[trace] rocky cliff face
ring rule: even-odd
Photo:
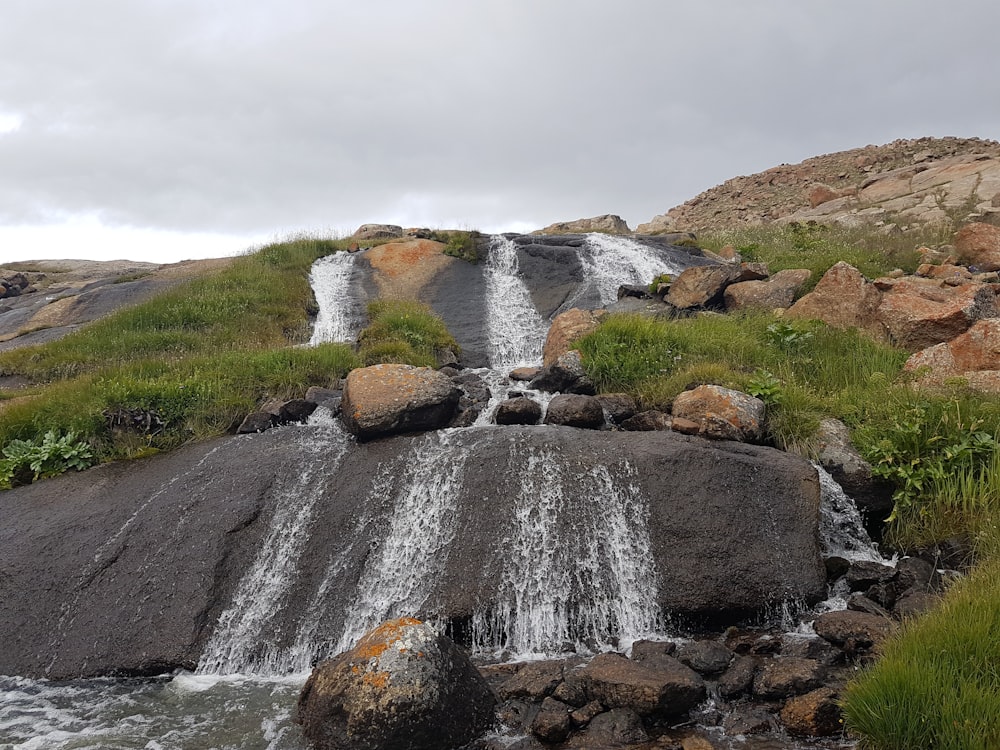
[[[949,220],[963,222],[970,216],[995,216],[1000,208],[1000,142],[979,139],[925,138],[895,141],[881,146],[870,146],[811,158],[796,165],[784,164],[754,175],[736,177],[637,227],[637,234],[679,231],[701,231],[778,222],[813,220],[851,225],[866,223],[895,224],[901,228]]]

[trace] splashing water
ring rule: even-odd
[[[825,554],[838,556],[853,561],[863,560],[868,561],[885,562],[864,527],[862,517],[854,502],[830,474],[818,464],[813,463],[819,476],[821,492],[820,525],[821,542]]]
[[[608,305],[616,301],[618,289],[621,285],[632,284],[647,285],[658,275],[664,273],[675,275],[681,273],[682,268],[660,257],[654,249],[630,238],[597,233],[593,233],[586,236],[586,253],[580,256],[585,265],[585,286],[576,296],[580,296],[588,290],[595,290],[599,296],[601,305]]]
[[[352,275],[355,268],[356,253],[339,252],[316,260],[310,271],[310,280],[319,309],[312,336],[309,342],[310,347],[323,343],[354,341],[359,316],[356,309],[357,305],[350,292]]]
[[[536,364],[541,361],[547,326],[535,308],[528,289],[519,274],[516,244],[511,240],[495,234],[491,239],[489,258],[485,267],[487,324],[490,346],[489,357],[491,367],[501,370]]]

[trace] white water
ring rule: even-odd
[[[663,628],[656,600],[657,582],[649,545],[646,502],[633,482],[634,471],[627,461],[616,467],[618,478],[613,478],[607,466],[597,465],[576,475],[573,488],[558,457],[548,450],[524,452],[513,443],[510,464],[521,467],[519,491],[515,493],[513,528],[503,544],[503,578],[495,606],[475,612],[472,623],[474,651],[496,655],[505,652],[521,658],[539,654],[628,648],[634,640],[656,634]],[[571,493],[587,500],[582,506]]]
[[[373,483],[367,503],[374,503],[387,496],[392,496],[393,510],[388,529],[378,549],[370,555],[361,574],[354,600],[347,605],[347,617],[337,651],[347,650],[366,632],[387,619],[415,615],[425,602],[446,562],[450,545],[454,537],[456,520],[456,501],[469,449],[458,448],[450,431],[439,431],[415,439],[412,448],[397,460],[381,467]]]
[[[319,259],[313,263],[310,274],[310,280],[319,309],[312,336],[308,345],[313,346],[329,342],[351,342],[356,336],[359,317],[357,310],[357,301],[351,296],[351,280],[355,265],[357,253],[338,252]]]
[[[880,562],[885,561],[865,529],[861,516],[853,499],[848,496],[834,478],[818,464],[814,464],[820,479],[821,497],[820,520],[820,533],[823,550],[826,555],[838,556],[853,561],[862,560]]]
[[[273,493],[278,499],[269,530],[254,561],[239,583],[228,608],[223,612],[203,653],[198,666],[199,674],[285,674],[304,660],[308,663],[309,655],[269,652],[261,646],[267,642],[269,625],[280,610],[284,596],[296,574],[298,560],[308,539],[317,504],[322,495],[326,481],[334,471],[350,445],[348,437],[326,409],[321,409],[309,427],[297,431],[299,454],[302,460],[299,474],[279,482]]]
[[[605,306],[616,302],[619,286],[628,284],[649,285],[657,275],[664,273],[678,275],[683,268],[662,258],[654,249],[630,238],[594,233],[586,237],[586,252],[580,255],[585,267],[584,272],[585,282],[574,296],[577,300],[590,290],[596,291],[600,299],[600,304]],[[573,303],[567,303],[564,307],[571,307]]]
[[[535,308],[528,289],[519,274],[516,244],[511,240],[495,234],[491,239],[489,258],[485,266],[487,327],[490,344],[490,366],[498,370],[508,371],[517,367],[535,365],[541,362],[543,346],[548,327]]]

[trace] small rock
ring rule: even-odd
[[[844,578],[853,592],[866,589],[875,584],[887,581],[895,574],[895,568],[877,562],[861,560],[853,562]]]
[[[853,593],[849,598],[847,604],[847,608],[852,611],[864,612],[886,618],[891,617],[890,613],[878,604],[862,594],[858,593]]]
[[[723,728],[726,734],[730,736],[760,734],[772,731],[776,728],[777,723],[772,715],[762,707],[750,705],[743,705],[735,708],[732,713],[723,720]]]
[[[560,355],[554,363],[543,368],[539,375],[530,382],[530,387],[536,390],[587,395],[592,395],[596,393],[596,389],[584,370],[578,351],[572,350]]]
[[[533,734],[546,742],[561,742],[566,739],[571,728],[570,709],[567,705],[551,697],[547,697],[543,701],[539,710],[531,724],[531,730]]]
[[[877,615],[847,610],[825,613],[817,617],[813,623],[814,630],[819,636],[853,654],[866,651],[886,637],[893,628],[891,621]]]
[[[803,695],[789,699],[780,712],[781,721],[789,732],[797,735],[818,737],[836,735],[843,731],[842,713],[837,700],[837,693],[829,687],[822,687]]]
[[[605,711],[604,706],[598,701],[590,701],[582,707],[571,712],[570,717],[574,726],[579,727],[586,727],[594,717]]]
[[[599,401],[595,397],[591,396],[572,394],[560,394],[552,398],[548,406],[544,422],[548,425],[561,425],[581,428],[598,429],[604,425],[604,412]]]
[[[624,393],[609,393],[607,394],[599,394],[597,397],[606,413],[613,423],[619,425],[624,421],[634,416],[637,411],[637,406],[635,398],[628,394]]]
[[[535,367],[520,367],[511,371],[508,376],[511,380],[527,382],[537,377],[540,372],[541,368]]]
[[[702,675],[713,675],[721,673],[726,670],[733,658],[733,653],[723,645],[713,641],[693,641],[682,645],[677,654],[677,659]]]
[[[724,698],[730,699],[748,692],[751,688],[759,666],[759,660],[752,656],[738,656],[720,677],[717,685],[720,695]]]
[[[739,278],[741,271],[739,267],[727,263],[722,265],[695,266],[682,271],[672,283],[665,299],[668,303],[679,309],[688,309],[700,307],[708,307],[721,304],[725,288]]]
[[[691,390],[680,393],[674,400],[671,411],[675,419],[682,418],[698,423],[700,436],[709,438],[752,442],[760,439],[765,410],[763,401],[747,394],[715,385],[701,385]]]
[[[705,697],[705,684],[699,675],[676,660],[658,662],[655,668],[635,662],[617,654],[605,653],[595,657],[584,667],[573,673],[573,678],[581,684],[591,700],[597,700],[610,708],[630,708],[640,715],[677,716],[684,715]]]
[[[603,748],[611,748],[627,746],[649,741],[649,737],[643,725],[640,717],[633,711],[627,708],[615,708],[599,714],[590,721],[585,737],[586,747]]]
[[[939,596],[924,591],[910,590],[901,595],[896,601],[893,607],[893,614],[900,619],[906,619],[918,616],[934,608],[941,601]]]
[[[815,660],[792,657],[779,657],[765,663],[755,678],[753,688],[754,694],[764,700],[780,699],[808,692],[822,686],[825,670],[824,666]]]
[[[263,432],[269,429],[273,426],[273,418],[271,414],[266,412],[253,412],[247,415],[237,429],[237,434],[246,434]]]
[[[527,698],[534,700],[539,700],[551,695],[556,688],[563,680],[563,671],[564,665],[562,660],[548,660],[536,662],[528,662],[519,669],[516,674],[503,683],[496,692],[501,699]]]
[[[500,403],[497,408],[494,417],[495,423],[499,425],[536,425],[541,420],[542,408],[538,401],[525,397],[518,398],[510,398]]]
[[[672,429],[673,421],[669,414],[657,410],[648,410],[634,415],[626,419],[619,423],[620,428],[627,431],[663,431]]]

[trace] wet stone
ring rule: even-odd
[[[713,675],[721,673],[726,670],[733,658],[733,653],[723,645],[713,641],[695,641],[684,644],[678,651],[676,658],[702,675]]]
[[[586,732],[585,746],[609,748],[620,747],[648,741],[649,737],[637,713],[627,708],[617,708],[597,715],[591,721]]]
[[[778,657],[765,663],[755,678],[753,689],[755,696],[765,700],[779,699],[808,692],[821,686],[825,675],[825,669],[818,661],[794,657]]]
[[[874,561],[853,561],[845,577],[852,591],[862,591],[876,584],[887,581],[895,574],[895,568]]]
[[[559,660],[546,660],[548,661],[530,662],[520,668],[517,673],[503,683],[496,691],[500,699],[525,698],[539,700],[550,695],[563,680],[563,662]]]
[[[531,730],[534,735],[547,742],[560,742],[566,739],[571,729],[570,708],[565,704],[553,698],[549,697],[542,702],[540,709],[531,724]]]
[[[759,668],[759,660],[752,656],[737,656],[727,670],[720,676],[717,686],[720,695],[724,698],[731,698],[741,695],[750,691],[756,674]]]

